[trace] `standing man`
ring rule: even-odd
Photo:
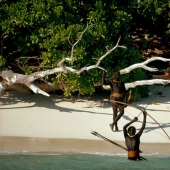
[[[130,122],[126,124],[123,128],[124,135],[125,141],[128,151],[128,159],[131,160],[141,160],[142,158],[145,159],[139,155],[140,138],[142,134],[145,127],[146,121],[146,117],[147,113],[144,109],[142,112],[143,112],[143,121],[142,126],[137,134],[136,133],[136,128],[133,126],[131,126],[130,125],[138,120],[138,118],[136,117]],[[128,126],[129,126],[130,126],[129,128]],[[127,130],[127,126],[128,128]]]
[[[120,72],[116,72],[113,76],[113,78],[108,81],[105,81],[105,77],[106,71],[103,71],[102,80],[102,85],[110,85],[111,91],[110,100],[122,102],[127,102],[127,91],[126,91],[124,83],[121,81],[120,80]],[[113,114],[113,123],[110,124],[110,127],[112,131],[114,131],[118,132],[119,131],[117,123],[120,118],[121,118],[124,113],[124,108],[123,104],[117,104],[113,102],[112,104]],[[118,108],[120,113],[118,115]],[[115,130],[114,130],[114,126],[115,126]]]

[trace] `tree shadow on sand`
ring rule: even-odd
[[[112,115],[112,112],[108,113],[100,113],[87,110],[85,110],[86,107],[85,106],[82,110],[78,109],[74,109],[65,107],[58,106],[57,103],[64,102],[69,102],[73,103],[77,102],[77,105],[79,102],[90,102],[94,103],[95,106],[97,102],[97,104],[98,106],[103,107],[103,102],[104,102],[106,106],[108,102],[107,101],[101,101],[103,100],[99,98],[99,95],[97,100],[93,100],[97,97],[93,96],[93,97],[88,96],[78,97],[73,95],[72,97],[65,97],[62,95],[55,95],[53,94],[49,97],[37,94],[29,95],[31,94],[23,94],[16,92],[6,92],[6,94],[0,98],[0,109],[18,109],[27,108],[40,107],[51,109],[53,109],[60,112],[66,112],[70,113],[75,112],[85,112],[93,114],[99,114]],[[2,107],[7,105],[11,105],[10,106],[10,108]],[[15,106],[15,104],[20,104],[21,106]],[[89,107],[86,108],[91,108],[90,103],[89,103]],[[26,106],[22,106],[22,103],[23,104],[28,105]],[[35,104],[31,105],[29,105],[33,103]],[[12,104],[13,106],[12,108],[11,106]]]
[[[75,112],[84,112],[94,114],[99,114],[112,115],[112,109],[110,101],[109,102],[110,92],[108,91],[101,90],[99,91],[98,91],[92,95],[82,95],[78,96],[78,93],[72,93],[74,94],[70,97],[64,97],[63,95],[54,93],[49,97],[44,96],[39,94],[32,94],[34,95],[27,94],[23,94],[16,92],[11,91],[7,91],[0,99],[0,109],[27,108],[37,107],[41,107],[45,108],[58,110],[60,112],[66,112],[70,113]],[[59,106],[59,103],[64,102],[66,101],[67,102],[79,104],[80,103],[85,102],[86,106],[81,109],[75,109],[64,107]],[[145,105],[140,109],[144,109],[144,107],[148,105],[148,101],[150,101],[154,96],[153,91],[152,93],[149,98],[142,100],[144,99],[142,99],[137,102],[131,104],[134,106],[140,107],[138,105],[140,104]],[[101,109],[99,108],[110,108],[110,109],[109,113],[100,113],[92,111],[89,111],[89,108],[93,108],[94,107]],[[161,103],[165,103],[169,104],[168,102],[168,98],[166,97],[161,97]],[[146,110],[159,111],[163,112],[167,112],[167,110],[158,110],[159,107],[155,106],[155,110],[147,108]],[[155,92],[160,89],[160,86],[154,86],[152,90]],[[5,107],[3,108],[3,106],[11,105],[15,105],[16,104],[21,104],[21,106],[14,106],[9,108]],[[160,97],[161,96],[155,96],[154,102],[155,101],[159,101]],[[163,94],[169,95],[169,93],[164,93],[168,91],[167,90],[166,88],[162,89],[164,90]],[[126,115],[122,116],[129,121],[131,121]],[[165,127],[169,126],[169,124],[163,123]],[[22,104],[26,104],[28,106],[22,106]],[[170,92],[170,88],[168,88],[169,90]],[[126,112],[126,107],[125,110]]]

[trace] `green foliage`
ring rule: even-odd
[[[142,0],[144,1],[139,1],[137,6],[138,12],[138,13],[146,19],[151,20],[152,20],[156,27],[157,25],[159,28],[161,23],[161,27],[165,29],[166,30],[164,31],[169,30],[169,34],[170,32],[170,1],[166,0]]]
[[[12,49],[18,51],[20,56],[12,56],[13,61],[17,58],[19,63],[23,65],[22,71],[26,74],[30,74],[39,69],[31,69],[35,66],[41,70],[51,69],[52,68],[57,67],[58,62],[65,57],[70,57],[71,53],[71,47],[70,43],[74,44],[80,36],[81,32],[85,29],[87,24],[94,24],[86,31],[81,40],[76,46],[74,50],[74,58],[72,62],[63,63],[69,67],[73,67],[78,70],[83,67],[95,64],[96,62],[95,58],[99,58],[106,53],[106,46],[110,49],[114,47],[119,37],[122,36],[120,44],[127,46],[128,50],[118,48],[110,54],[101,62],[101,67],[107,68],[108,74],[107,73],[108,79],[114,72],[140,61],[141,56],[136,48],[132,48],[129,36],[130,34],[130,23],[132,19],[132,13],[134,12],[136,5],[136,0],[123,1],[85,0],[80,1],[74,0],[67,0],[63,1],[59,0],[19,0],[14,2],[10,0],[1,2],[0,11],[0,28],[3,36],[7,35],[7,40],[12,41]],[[53,75],[51,79],[48,79],[55,85],[60,85],[66,96],[70,96],[72,91],[78,90],[83,94],[87,93],[92,94],[95,90],[94,85],[100,84],[102,74],[100,69],[93,69],[88,72],[84,72],[79,75],[72,73],[58,73],[57,75]],[[125,83],[144,78],[144,70],[134,72],[132,76],[126,75],[124,79]],[[42,58],[36,62],[33,60],[18,59],[21,56],[30,56],[37,55]],[[138,90],[135,95],[140,95]],[[10,47],[8,47],[8,53],[10,53]]]
[[[24,71],[26,75],[30,75],[33,71],[33,68],[32,68],[27,65],[23,68],[23,72]]]
[[[5,60],[0,54],[0,66],[4,66],[5,64]]]

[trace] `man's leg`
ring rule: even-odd
[[[114,114],[113,121],[113,126],[115,126],[115,130],[113,131],[118,131],[118,129],[117,120],[115,123],[116,117],[117,119],[118,108],[116,114]]]
[[[117,116],[118,110],[116,113],[115,118],[112,119],[114,119],[112,125],[113,128],[115,125],[115,131],[121,131],[118,129],[118,125],[117,124],[119,119],[123,116],[124,112],[124,109],[121,107],[119,107],[119,112],[120,112]]]
[[[112,103],[113,115],[113,121],[114,123],[114,121],[117,116],[118,109],[116,105]],[[114,125],[116,130],[117,126],[117,121],[113,126],[113,123],[111,123],[110,126],[111,130],[114,131]]]

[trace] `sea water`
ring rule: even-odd
[[[147,170],[153,170],[157,169],[162,170],[169,170],[170,168],[170,154],[162,155],[161,156],[159,153],[147,154],[140,155],[147,159],[147,161],[143,160],[144,161],[133,161],[127,160],[127,154],[122,154],[116,153],[118,154],[96,153],[34,153],[30,152],[22,153],[15,153],[0,151],[0,170],[141,170],[139,169]]]

